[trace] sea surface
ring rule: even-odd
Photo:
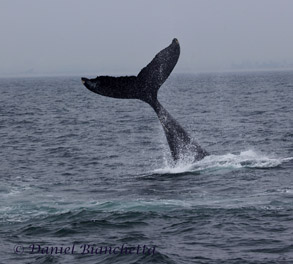
[[[88,91],[82,84],[79,77],[0,78],[0,263],[183,263],[264,264],[293,262],[293,71],[173,74],[159,90],[159,100],[171,114],[211,155],[195,163],[185,161],[173,166],[163,130],[154,111],[146,104],[137,100],[122,100],[103,97]]]

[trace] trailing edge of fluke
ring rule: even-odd
[[[194,140],[187,133],[181,126],[167,111],[160,103],[157,97],[158,91],[161,86],[167,79],[177,63],[180,53],[180,46],[178,40],[175,38],[169,46],[159,52],[149,64],[141,70],[137,76],[124,76],[120,77],[104,76],[99,76],[94,79],[81,78],[82,82],[86,88],[95,93],[105,96],[122,99],[139,99],[149,104],[155,111],[163,127],[172,156],[175,162],[187,156],[193,156],[195,161],[202,159],[209,154]]]

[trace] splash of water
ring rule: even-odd
[[[183,159],[174,166],[167,163],[166,162],[164,168],[157,169],[153,172],[161,174],[175,174],[187,172],[194,172],[211,171],[223,169],[231,169],[252,168],[256,168],[261,169],[274,168],[279,166],[283,163],[288,161],[293,160],[293,157],[286,158],[282,158],[270,157],[262,153],[257,152],[253,150],[248,150],[235,154],[230,153],[223,155],[212,155],[208,156],[201,160],[196,162],[192,162],[188,159]]]

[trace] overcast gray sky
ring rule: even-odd
[[[177,72],[190,72],[222,70],[229,69],[232,64],[240,64],[244,62],[293,62],[293,0],[153,0],[18,0],[0,0],[0,22],[1,38],[0,61],[0,75],[25,73],[48,74],[80,74],[135,74],[150,61],[157,52],[171,43],[173,38],[177,37],[181,45],[181,56],[175,70]]]

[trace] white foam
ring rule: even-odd
[[[165,167],[158,169],[154,170],[155,173],[164,174],[170,173],[171,174],[175,174],[187,172],[197,172],[209,170],[230,169],[253,168],[273,168],[278,166],[285,162],[293,160],[293,157],[283,158],[269,157],[268,155],[252,150],[247,150],[236,154],[229,153],[224,155],[210,155],[199,161],[192,163],[184,161],[184,160],[178,163],[174,166],[166,164]]]

